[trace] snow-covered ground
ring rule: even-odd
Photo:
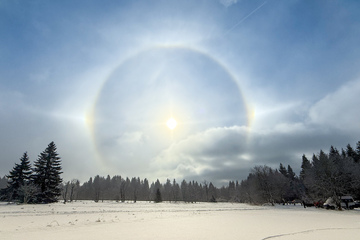
[[[262,207],[243,204],[219,203],[161,203],[157,204],[145,202],[129,203],[79,201],[67,204],[59,203],[44,205],[19,205],[0,203],[0,239],[55,239],[67,240],[76,239],[96,240],[109,239],[154,239],[158,240],[165,239],[207,239],[317,239],[358,239],[360,235],[360,210],[344,211],[338,211],[310,208],[305,209],[301,206],[270,206]]]

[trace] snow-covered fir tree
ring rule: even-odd
[[[47,203],[52,202],[56,202],[61,194],[61,188],[60,184],[62,183],[62,179],[60,176],[62,168],[61,165],[61,159],[58,155],[56,146],[54,142],[51,142],[48,146],[38,157],[34,164],[33,175],[33,183],[39,187],[40,192],[37,197],[37,202],[43,202]]]
[[[27,152],[26,151],[20,159],[20,164],[16,163],[12,170],[11,170],[7,176],[8,181],[8,185],[5,190],[6,194],[7,192],[8,200],[12,201],[16,201],[23,202],[21,191],[21,188],[29,183],[31,175],[31,166]]]

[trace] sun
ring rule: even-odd
[[[166,123],[167,127],[172,130],[175,129],[176,125],[177,127],[177,123],[175,119],[171,117],[171,118],[168,119]]]

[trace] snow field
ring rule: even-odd
[[[80,201],[66,204],[59,203],[44,205],[16,205],[0,203],[0,239],[62,239],[85,239],[89,240],[102,239],[209,239],[354,239],[360,236],[360,211],[356,210],[350,211],[333,211],[321,209],[309,208],[305,209],[301,206],[282,206],[270,207],[252,206],[244,204],[218,203],[161,203],[157,204],[148,202],[128,203]]]

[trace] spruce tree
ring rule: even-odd
[[[309,170],[310,170],[312,166],[311,163],[304,154],[302,157],[302,162],[301,166],[300,179],[304,180],[304,179],[309,172]]]
[[[23,202],[23,200],[21,196],[20,189],[23,186],[29,183],[31,175],[31,165],[26,151],[20,159],[20,164],[16,163],[12,170],[11,170],[7,176],[8,180],[8,185],[6,191],[8,194],[9,199],[8,200],[12,201],[16,201]]]
[[[354,158],[353,156],[355,162],[358,163],[360,162],[360,141],[357,142],[356,151],[355,149],[356,153],[355,155],[354,153]]]
[[[288,173],[286,169],[283,165],[284,164],[280,163],[279,170],[279,172],[285,176],[286,177],[288,177]]]
[[[294,180],[296,175],[293,171],[293,170],[290,165],[288,165],[287,172],[287,176],[290,180]]]
[[[162,202],[162,197],[161,192],[159,188],[157,188],[154,201],[155,203],[159,203]]]
[[[54,142],[51,142],[48,146],[38,157],[34,164],[34,170],[33,180],[34,184],[38,186],[40,190],[37,201],[40,202],[50,203],[51,202],[56,202],[58,197],[61,195],[61,188],[60,184],[62,183],[62,179],[60,176],[62,168],[61,165],[61,159],[58,155],[56,146]]]

